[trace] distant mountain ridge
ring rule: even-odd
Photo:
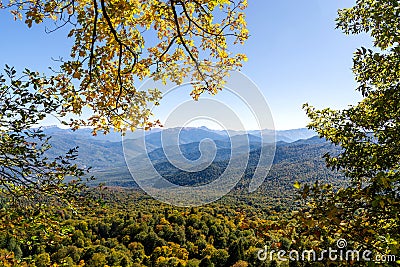
[[[126,160],[134,164],[135,170],[146,174],[148,170],[143,160],[149,157],[155,169],[167,179],[175,183],[189,186],[207,183],[222,174],[231,159],[248,162],[245,177],[251,177],[251,174],[256,168],[261,147],[271,145],[275,139],[276,151],[271,173],[267,179],[272,179],[271,174],[275,177],[283,177],[281,182],[287,186],[294,180],[309,179],[314,175],[327,178],[331,174],[325,167],[322,155],[334,149],[324,140],[317,137],[314,132],[304,128],[298,129],[279,131],[264,130],[260,131],[222,131],[209,129],[205,127],[193,127],[162,129],[156,129],[146,132],[139,130],[134,133],[130,133],[122,140],[120,133],[112,132],[106,135],[100,133],[96,136],[92,136],[92,130],[88,128],[80,129],[73,131],[56,127],[44,127],[43,131],[51,137],[50,142],[52,146],[48,153],[49,158],[63,154],[73,147],[79,147],[79,156],[76,163],[83,166],[92,167],[92,173],[97,179],[95,183],[104,182],[108,185],[113,185],[133,187],[137,186],[132,177],[126,165]],[[174,166],[173,162],[182,163],[182,159],[189,160],[185,165],[191,169],[191,161],[195,161],[200,158],[201,154],[199,147],[201,142],[210,138],[216,149],[214,159],[211,164],[206,166],[199,171],[191,172],[182,171]],[[174,152],[167,157],[165,153],[169,148]],[[152,183],[153,178],[149,176],[148,182]],[[249,155],[248,161],[244,156]],[[144,140],[140,136],[145,136]]]
[[[276,145],[276,151],[272,167],[259,191],[269,195],[293,190],[293,185],[295,181],[304,182],[313,182],[317,180],[324,182],[329,182],[335,184],[339,184],[345,181],[339,173],[332,171],[325,166],[323,155],[328,152],[335,154],[338,149],[323,139],[316,137],[291,143],[281,142]],[[231,158],[231,151],[223,142],[215,141],[218,149],[215,159],[208,167],[196,172],[187,172],[175,167],[165,156],[162,149],[158,148],[148,154],[157,172],[172,183],[184,186],[198,186],[212,181],[221,175],[226,169]],[[95,183],[102,182],[109,186],[138,187],[130,172],[126,166],[118,165],[115,160],[115,166],[95,170],[94,174],[98,179]],[[259,165],[260,143],[253,143],[251,146],[248,160],[241,155],[233,155],[233,159],[241,160],[241,157],[248,162],[244,175],[238,184],[236,189],[246,191],[249,182],[255,169]],[[198,148],[199,142],[181,145],[182,153],[188,160],[196,160],[200,155]],[[142,156],[138,156],[138,158],[133,160],[135,164],[133,171],[133,176],[139,172],[147,173],[146,167],[141,165],[140,160]],[[151,184],[156,182],[155,177],[148,176],[147,183]],[[261,165],[261,167],[270,167]]]
[[[317,134],[315,132],[306,128],[293,129],[289,130],[270,130],[266,129],[262,130],[253,130],[243,131],[229,130],[227,131],[210,129],[204,126],[199,127],[194,127],[170,128],[164,129],[160,128],[156,128],[146,131],[138,129],[134,132],[128,132],[124,138],[127,139],[137,139],[145,134],[147,136],[152,135],[154,138],[162,134],[175,134],[180,131],[180,138],[182,143],[187,143],[199,141],[199,137],[203,137],[205,136],[214,140],[219,140],[221,135],[223,137],[249,134],[260,137],[271,136],[275,131],[276,142],[282,141],[287,142],[293,142],[302,139],[307,139]],[[60,128],[54,125],[42,126],[42,130],[49,136],[58,135],[62,134],[67,136],[67,138],[80,139],[87,139],[99,141],[103,141],[118,142],[122,140],[121,134],[112,130],[107,134],[103,134],[102,132],[98,132],[96,136],[93,136],[91,128],[81,128],[75,131]],[[151,138],[146,140],[151,140]]]
[[[192,144],[181,148],[188,147],[184,152],[194,155],[199,154],[198,143],[206,139],[212,139],[219,149],[224,148],[228,148],[232,145],[239,147],[248,148],[253,149],[260,146],[263,138],[270,142],[273,131],[269,130],[244,132],[242,131],[226,131],[214,130],[204,127],[193,127],[161,129],[155,129],[148,131],[139,130],[133,133],[129,133],[124,137],[125,147],[132,157],[140,157],[145,152],[151,155],[162,154],[163,150],[162,147],[174,146],[179,145],[183,145]],[[49,156],[55,156],[63,154],[73,147],[79,147],[79,157],[78,162],[85,166],[91,166],[95,169],[106,169],[107,167],[124,166],[125,162],[123,151],[122,138],[120,133],[112,132],[106,135],[99,133],[95,136],[92,135],[92,129],[88,128],[84,128],[73,131],[69,129],[62,129],[56,126],[41,127],[44,132],[51,137],[50,141],[52,148],[49,152]],[[276,142],[288,143],[315,136],[314,132],[304,128],[291,130],[276,131]],[[145,143],[142,138],[138,138],[145,135]],[[248,138],[243,138],[246,133]]]

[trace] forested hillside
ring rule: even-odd
[[[26,229],[23,235],[14,235],[11,229],[0,233],[0,261],[6,266],[14,266],[21,259],[30,266],[123,266],[269,266],[270,261],[262,262],[257,257],[258,250],[263,248],[267,241],[283,242],[284,246],[289,246],[290,241],[280,233],[289,222],[284,211],[278,213],[266,204],[279,203],[279,199],[270,197],[252,197],[253,204],[239,195],[232,194],[213,204],[196,208],[178,208],[162,204],[135,190],[109,189],[95,192],[96,202],[82,210],[77,214],[67,210],[51,209],[47,210],[48,215],[55,213],[62,218],[61,224],[47,232],[35,227]],[[24,221],[14,227],[21,229],[24,223],[33,223]]]

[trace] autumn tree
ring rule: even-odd
[[[337,21],[337,27],[347,34],[367,33],[373,38],[374,46],[371,50],[363,47],[355,51],[353,70],[358,85],[357,89],[363,96],[363,100],[355,105],[343,110],[328,109],[318,110],[306,104],[305,109],[311,121],[309,128],[316,130],[319,135],[342,149],[339,153],[325,155],[327,166],[340,171],[349,179],[349,186],[338,190],[329,185],[316,184],[312,186],[306,185],[301,189],[301,195],[310,206],[302,211],[302,234],[306,233],[315,241],[327,240],[332,241],[339,238],[345,238],[354,249],[371,249],[375,253],[399,255],[400,250],[400,221],[399,217],[400,201],[400,176],[399,172],[400,162],[400,49],[400,3],[396,0],[357,0],[355,7],[339,10]]]
[[[136,82],[147,78],[160,79],[164,81],[168,79],[179,84],[186,78],[194,81],[192,95],[196,100],[202,92],[217,93],[223,86],[225,77],[230,70],[238,68],[246,58],[244,54],[230,52],[229,48],[230,44],[243,43],[248,37],[243,9],[247,6],[247,0],[192,0],[188,1],[174,0],[163,1],[159,0],[136,0],[132,1],[120,0],[107,1],[103,0],[37,0],[17,1],[12,0],[0,5],[4,9],[10,10],[17,19],[21,19],[30,27],[35,23],[41,23],[46,20],[54,20],[55,26],[49,32],[68,27],[69,31],[68,37],[74,40],[69,56],[64,59],[60,58],[60,66],[50,78],[54,85],[45,93],[58,95],[64,99],[63,111],[79,115],[85,107],[92,111],[90,118],[73,120],[67,123],[74,128],[84,125],[94,126],[95,131],[101,129],[107,132],[112,127],[121,131],[138,127],[151,127],[156,122],[149,120],[151,113],[148,106],[150,102],[157,104],[161,96],[157,89],[145,91],[138,90]],[[186,77],[190,72],[192,77]]]

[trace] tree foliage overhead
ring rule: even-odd
[[[322,137],[343,148],[338,155],[325,155],[328,167],[340,170],[351,179],[352,185],[337,192],[330,187],[318,185],[303,188],[303,196],[310,196],[309,201],[312,210],[305,212],[314,219],[310,229],[317,226],[328,235],[334,235],[354,241],[354,246],[375,248],[379,253],[400,254],[400,220],[399,216],[400,202],[400,88],[400,49],[399,45],[400,19],[400,3],[396,0],[377,1],[373,0],[358,0],[353,8],[340,10],[336,25],[347,34],[357,34],[363,32],[370,34],[374,41],[374,49],[360,48],[355,52],[353,69],[359,90],[364,96],[363,100],[356,105],[343,110],[324,109],[320,110],[304,105],[311,122],[309,127],[316,130]]]
[[[70,122],[70,126],[90,125],[108,131],[111,126],[122,131],[130,128],[151,126],[155,123],[149,120],[151,113],[147,105],[150,101],[156,103],[160,98],[160,92],[156,90],[140,91],[136,86],[138,81],[146,78],[169,79],[179,84],[191,72],[189,79],[194,81],[192,95],[195,100],[204,92],[217,93],[223,86],[225,77],[230,70],[238,68],[246,58],[244,54],[234,54],[229,51],[230,44],[243,43],[248,37],[248,32],[243,11],[247,5],[247,0],[193,0],[189,1],[173,0],[166,1],[156,0],[136,0],[132,1],[120,0],[107,1],[103,0],[66,0],[16,1],[12,0],[0,6],[10,9],[16,18],[23,19],[29,28],[34,23],[41,23],[48,19],[56,21],[50,32],[62,27],[70,27],[68,37],[73,38],[74,42],[68,59],[62,60],[60,70],[51,78],[54,84],[49,93],[60,94],[66,101],[63,111],[81,114],[83,107],[89,107],[93,115],[86,120],[75,120]]]

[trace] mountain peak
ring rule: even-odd
[[[45,129],[61,129],[56,125],[47,125],[43,126],[40,126],[40,128]]]

